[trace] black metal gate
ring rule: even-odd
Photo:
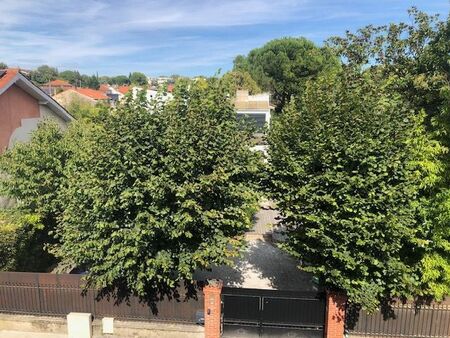
[[[223,337],[297,337],[308,338],[323,337],[323,332],[325,317],[325,299],[323,294],[315,292],[304,292],[256,289],[232,288],[226,287],[222,289],[223,313]]]

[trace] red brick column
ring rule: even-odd
[[[345,311],[347,298],[344,294],[335,292],[327,291],[326,298],[326,303],[325,332],[324,338],[344,338],[345,315]]]
[[[205,338],[219,338],[221,335],[221,294],[223,282],[219,280],[210,280],[207,285],[203,288],[204,296],[204,316]]]

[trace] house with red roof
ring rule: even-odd
[[[101,84],[99,88],[99,90],[109,97],[111,105],[115,106],[114,105],[119,101],[119,99],[123,97],[123,94],[114,87],[108,84]]]
[[[130,91],[131,87],[129,86],[120,86],[116,89],[123,95],[124,95],[128,93]]]
[[[55,100],[41,89],[32,83],[26,76],[21,73],[19,69],[5,69],[0,71],[0,154],[17,142],[25,142],[29,140],[32,131],[36,129],[39,122],[45,118],[50,118],[54,120],[63,128],[74,118]]]
[[[64,80],[57,79],[52,81],[51,81],[41,86],[41,89],[45,91],[47,94],[52,96],[58,93],[74,87],[73,85],[68,82]]]
[[[72,88],[57,94],[53,96],[53,100],[54,99],[63,106],[66,107],[70,106],[71,103],[75,101],[86,103],[93,105],[96,105],[97,103],[110,104],[110,98],[103,92],[99,90],[95,90],[90,88]]]

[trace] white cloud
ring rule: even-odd
[[[366,9],[376,6],[376,2],[349,0],[161,0],[124,0],[120,1],[102,0],[0,0],[0,61],[29,68],[46,63],[62,68],[73,67],[88,72],[106,70],[116,73],[126,73],[133,67],[141,66],[156,72],[166,69],[180,71],[194,67],[229,64],[234,55],[245,52],[271,38],[275,37],[268,28],[276,24],[291,25],[290,34],[294,32],[320,40],[321,32],[328,30],[328,22],[347,24],[350,20],[369,22],[375,17],[385,16],[387,9],[382,6],[377,12]],[[249,25],[257,25],[250,37],[244,34]],[[233,38],[224,38],[223,32],[234,31]],[[390,0],[378,0],[389,4],[391,9],[395,4]],[[213,35],[219,31],[223,34],[218,36]],[[242,34],[236,33],[241,28]]]
[[[70,64],[80,64],[100,58],[111,58],[136,53],[145,49],[158,48],[179,42],[180,37],[165,37],[166,42],[154,37],[162,31],[171,29],[221,27],[247,25],[286,20],[292,16],[292,9],[304,4],[306,0],[281,0],[277,1],[259,0],[230,0],[222,1],[204,0],[200,1],[172,0],[153,1],[135,0],[115,2],[105,0],[91,1],[49,0],[34,1],[30,0],[0,0],[0,59],[12,64],[23,63],[23,67],[32,67],[45,62],[59,67]],[[150,35],[148,41],[136,40],[132,42],[134,34],[142,34],[146,32]],[[206,62],[209,57],[203,56]],[[214,61],[214,55],[209,58]]]

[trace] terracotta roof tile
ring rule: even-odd
[[[124,94],[128,93],[128,92],[130,89],[130,87],[128,86],[119,86],[117,90],[121,93]]]
[[[15,68],[4,69],[2,75],[0,75],[0,89],[1,89],[10,83],[13,79],[19,72],[19,69]]]
[[[50,86],[54,87],[63,86],[68,86],[72,87],[72,85],[68,82],[64,80],[57,79],[52,81],[51,81],[43,85],[44,86]]]
[[[109,98],[102,92],[101,91],[88,88],[75,88],[76,91],[81,94],[89,97],[95,100],[108,100]]]
[[[99,88],[99,92],[100,91],[106,94],[106,93],[109,89],[109,85],[107,84],[101,84]]]

